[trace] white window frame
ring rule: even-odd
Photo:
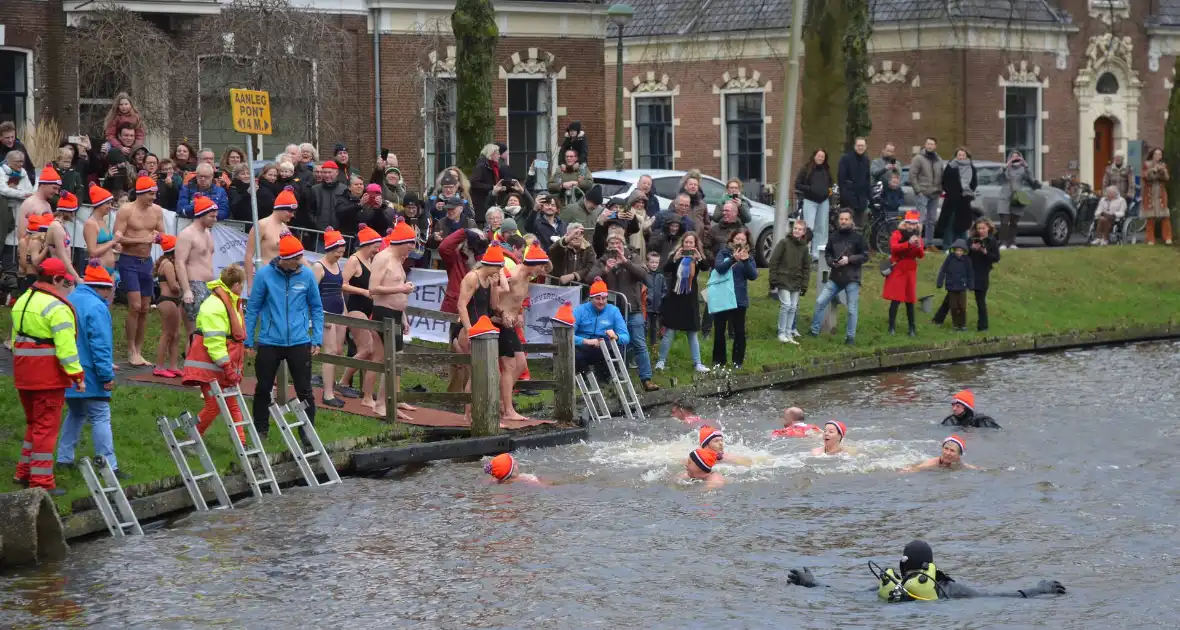
[[[558,118],[560,114],[557,99],[558,92],[557,87],[558,74],[547,73],[507,73],[503,75],[504,80],[505,98],[502,116],[505,121],[505,137],[504,142],[508,145],[509,153],[513,151],[510,139],[508,126],[510,118],[510,113],[508,105],[508,95],[509,81],[516,80],[545,81],[549,89],[548,119],[549,125],[549,145],[547,150],[551,173],[558,168],[562,160],[555,154],[561,145],[558,133]],[[538,156],[534,155],[526,159],[528,165],[514,165],[522,172],[528,168]]]
[[[721,179],[724,183],[732,177],[728,170],[729,166],[727,116],[726,105],[727,95],[757,93],[761,95],[762,110],[761,122],[762,126],[762,172],[759,180],[760,185],[767,186],[767,161],[766,148],[767,138],[766,105],[766,90],[763,86],[758,88],[724,89],[719,90],[720,98],[720,126]]]
[[[631,157],[632,169],[639,169],[640,156],[639,151],[639,125],[636,117],[638,100],[649,98],[668,98],[670,103],[672,117],[668,122],[672,130],[672,137],[671,156],[672,164],[668,170],[675,170],[676,156],[676,91],[663,91],[659,92],[644,92],[637,94],[631,93],[631,114],[630,118],[631,138]]]
[[[19,47],[9,46],[0,46],[0,50],[25,54],[26,65],[25,70],[26,77],[25,114],[24,126],[22,131],[30,128],[35,125],[36,113],[35,98],[36,86],[34,74],[35,67],[33,50]]]
[[[449,71],[425,75],[423,83],[423,105],[422,109],[423,125],[423,190],[428,190],[434,185],[434,179],[438,174],[438,170],[432,173],[429,167],[429,157],[432,153],[432,146],[436,131],[433,127],[435,119],[427,117],[427,104],[433,104],[433,97],[437,90],[437,86],[445,82],[449,89],[455,92],[456,111],[458,106],[457,91],[457,75]],[[451,128],[451,142],[457,156],[457,110]],[[432,81],[434,86],[432,91]]]
[[[1007,132],[1007,89],[1011,88],[1024,89],[1037,89],[1034,140],[1034,151],[1035,155],[1034,170],[1034,176],[1037,181],[1043,181],[1044,164],[1043,139],[1044,130],[1043,105],[1045,86],[1039,82],[1005,82],[1002,93],[1004,117],[1002,118],[1004,143],[1001,152],[1002,156],[999,161],[1003,162],[1007,160],[1008,151]]]

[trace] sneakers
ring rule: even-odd
[[[695,371],[699,373],[709,373],[711,372],[710,368],[702,364],[698,363],[695,367]]]
[[[360,393],[356,389],[346,385],[338,384],[333,388],[337,394],[346,398],[360,398]]]
[[[786,339],[786,343],[797,346],[801,345],[800,344],[798,340],[797,340],[793,337],[789,337]]]
[[[792,341],[792,339],[786,334],[779,334],[777,338],[780,343],[788,343]]]
[[[325,406],[339,409],[344,407],[345,403],[338,398],[332,397],[334,398],[321,398],[321,403]]]
[[[853,337],[846,337],[845,341],[845,345],[851,346],[855,344],[855,341]]]
[[[1015,244],[1013,244],[1009,246],[1009,249],[1015,250],[1020,248]]]
[[[313,375],[311,378],[311,383],[313,387],[323,387],[323,379],[322,375]]]
[[[1103,240],[1099,239],[1093,239],[1089,244],[1093,246],[1101,245]]]
[[[999,250],[1003,251],[1008,249],[1008,246],[1003,244],[999,246]]]
[[[665,363],[662,359],[655,364],[654,369],[657,371],[664,371],[666,368]]]
[[[742,368],[742,364],[736,362],[733,366],[733,370],[736,371],[740,371]]]
[[[112,471],[115,477],[121,481],[126,481],[130,479],[131,475],[121,469],[116,469]]]

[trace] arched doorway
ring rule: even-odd
[[[1104,175],[1106,169],[1113,159],[1115,143],[1115,122],[1109,117],[1104,116],[1096,119],[1093,126],[1094,133],[1093,152],[1093,177],[1091,184],[1096,191],[1101,188]]]

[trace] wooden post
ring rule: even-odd
[[[398,392],[397,367],[396,336],[399,332],[400,328],[392,318],[383,319],[385,341],[384,356],[386,418],[387,422],[392,423],[397,421],[397,396]]]
[[[575,405],[576,401],[574,376],[575,372],[575,361],[573,340],[574,336],[572,327],[557,325],[552,328],[552,339],[555,346],[553,357],[553,373],[556,384],[554,391],[554,420],[561,422],[573,422],[576,415]]]
[[[277,394],[275,402],[281,406],[287,404],[288,400],[289,382],[289,375],[286,360],[283,360],[278,367]]]
[[[490,436],[499,432],[501,415],[500,410],[500,376],[498,360],[498,334],[486,334],[471,340],[471,413],[472,423],[471,430],[473,436]],[[515,334],[512,330],[503,334]]]

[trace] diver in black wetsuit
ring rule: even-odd
[[[900,574],[891,568],[883,571],[874,563],[870,563],[870,568],[879,579],[877,590],[879,598],[890,602],[913,601],[926,601],[942,599],[986,597],[1017,597],[1026,598],[1040,595],[1065,594],[1066,588],[1057,581],[1041,580],[1036,587],[1005,592],[983,592],[958,583],[934,565],[932,548],[925,541],[915,540],[907,544],[899,564]],[[789,583],[811,588],[825,585],[817,581],[808,568],[790,570],[788,577]]]
[[[965,389],[956,394],[952,400],[952,414],[946,417],[941,424],[945,426],[953,426],[1001,429],[1001,427],[989,416],[975,412],[975,397],[971,390]]]

